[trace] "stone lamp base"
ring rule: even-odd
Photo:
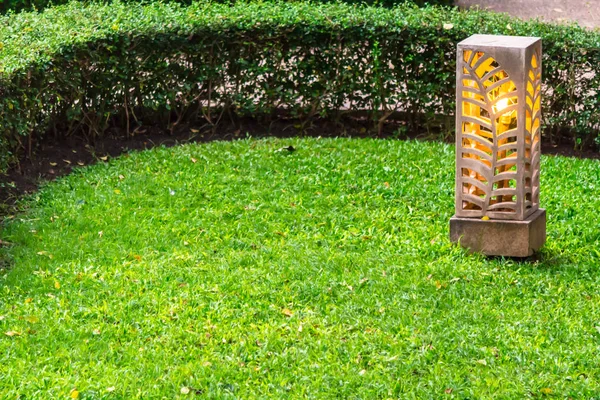
[[[467,248],[472,252],[478,252],[490,256],[523,257],[528,257],[541,248],[546,240],[546,214],[545,209],[539,209],[524,220],[520,221],[512,220],[483,220],[475,218],[466,218],[453,216],[450,220],[450,241],[459,242],[462,247]]]

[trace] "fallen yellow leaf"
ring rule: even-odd
[[[54,286],[56,289],[60,289],[61,286],[59,282],[57,281],[55,281]]]
[[[487,216],[484,216],[480,219],[486,221],[490,220],[491,219]]]
[[[539,391],[541,391],[541,393],[548,395],[553,393],[552,389],[548,388],[543,388]]]
[[[8,331],[4,333],[6,334],[4,335],[11,337],[16,336],[20,336],[21,334],[20,332],[12,331]]]
[[[292,317],[293,315],[292,311],[286,308],[285,307],[282,311],[283,314],[288,317]]]
[[[77,389],[73,389],[70,394],[70,397],[73,399],[78,399],[79,397],[79,393]]]

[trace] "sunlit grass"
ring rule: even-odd
[[[600,392],[600,291],[600,166],[598,161],[548,157],[542,160],[542,202],[548,213],[548,243],[537,260],[522,261],[470,255],[448,242],[448,221],[453,213],[454,155],[452,146],[436,143],[346,139],[270,139],[158,148],[88,167],[50,184],[23,202],[23,211],[4,222],[2,240],[12,244],[1,249],[10,267],[0,274],[0,398],[66,398],[76,388],[80,398],[171,398],[180,397],[239,398],[520,398],[549,396],[588,398]]]

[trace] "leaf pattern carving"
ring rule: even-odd
[[[470,216],[488,216],[496,218],[513,218],[506,213],[517,213],[517,134],[518,130],[516,117],[518,94],[516,86],[503,68],[491,57],[482,52],[464,51],[462,62],[461,89],[462,114],[460,118],[461,134],[458,162],[459,170],[459,202],[464,212]]]
[[[541,140],[541,68],[540,51],[535,51],[531,58],[527,79],[526,100],[526,151],[528,155],[526,162],[529,164],[529,168],[525,172],[525,180],[526,208],[535,209],[539,208],[539,179],[541,147],[540,138]]]

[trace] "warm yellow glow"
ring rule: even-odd
[[[496,103],[493,107],[495,113],[500,115],[499,122],[503,125],[507,125],[507,126],[511,124],[512,120],[515,116],[515,111],[509,112],[503,115],[503,111],[511,104],[511,98],[503,98]],[[498,135],[504,131],[502,127],[498,127],[499,128]],[[506,92],[500,92],[498,96],[503,96]]]
[[[509,104],[509,100],[508,98],[504,98],[504,99],[498,101],[496,105],[496,112],[500,112],[506,108],[507,108]]]
[[[456,216],[522,220],[538,208],[539,200],[539,169],[541,124],[541,52],[537,39],[525,38],[508,39],[483,37],[482,42],[476,37],[458,45],[457,81],[456,194]],[[519,45],[508,50],[505,46],[513,43]]]
[[[483,62],[478,61],[480,57],[486,56],[482,53],[472,54],[465,53],[465,64],[463,64],[463,75],[462,82],[465,88],[471,88],[462,92],[462,116],[470,118],[462,124],[463,134],[486,139],[478,141],[472,139],[464,140],[462,146],[466,151],[462,154],[462,158],[468,158],[483,165],[483,168],[492,168],[492,162],[508,157],[507,151],[498,149],[507,143],[508,138],[504,137],[498,140],[498,136],[516,127],[517,110],[512,109],[517,103],[517,90],[513,81],[508,79],[507,73],[503,70],[497,71],[498,65],[493,58],[489,57]],[[489,185],[484,175],[477,172],[477,168],[470,168],[467,175],[472,180],[480,181],[482,185],[476,185],[470,182],[464,182],[463,193],[484,199],[488,192],[480,187]],[[512,194],[501,194],[487,200],[487,206],[492,206],[499,203],[512,201]],[[481,209],[481,205],[467,200],[463,205],[463,210],[476,210]],[[494,190],[510,188],[507,178],[494,183]],[[507,171],[506,165],[499,165],[494,170],[496,175]]]

